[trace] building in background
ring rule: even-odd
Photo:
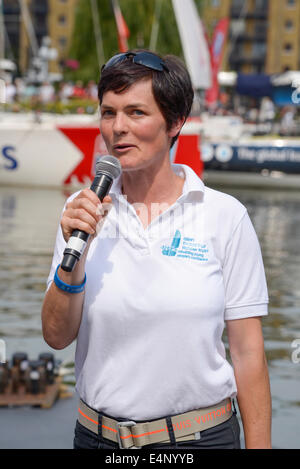
[[[226,17],[230,17],[230,31],[224,53],[223,58],[222,70],[246,73],[264,73],[271,74],[300,69],[300,0],[203,0],[203,20],[206,27],[208,36],[212,37],[213,30],[220,19]],[[64,61],[68,56],[74,26],[77,0],[2,0],[5,26],[5,55],[16,62],[21,73],[24,74],[28,68],[35,44],[40,47],[43,37],[47,36],[51,37],[51,46],[57,49],[58,57],[50,63],[50,72],[55,73],[60,72]],[[22,2],[28,7],[33,28],[35,39],[31,38],[20,6]]]
[[[48,0],[23,0],[25,8],[23,12],[22,11],[20,1],[14,2],[19,4],[19,44],[18,65],[22,75],[28,69],[31,57],[36,54],[39,46],[41,46],[42,38],[48,36],[48,17],[49,11],[48,4]],[[28,17],[24,15],[28,12]],[[4,6],[7,1],[4,0]],[[26,10],[27,6],[28,10]]]
[[[74,29],[76,10],[76,5],[79,0],[48,0],[49,9],[48,18],[48,27],[49,35],[52,41],[52,47],[56,48],[58,52],[58,56],[57,60],[50,64],[50,71],[54,73],[59,72],[63,63],[68,57],[68,52],[71,44],[73,29]]]
[[[266,63],[266,73],[279,73],[284,71],[300,69],[300,0],[281,0],[279,1],[269,0],[269,16],[270,18],[268,32],[268,51]]]
[[[64,60],[68,58],[68,51],[70,46],[75,18],[77,0],[3,0],[3,9],[6,34],[5,33],[6,54],[9,58],[13,59],[17,64],[21,73],[24,74],[28,68],[30,63],[30,59],[34,52],[34,45],[41,46],[43,37],[49,36],[51,39],[51,47],[56,48],[58,52],[57,59],[50,62],[50,72],[56,73],[60,71]],[[28,9],[29,15],[29,24],[25,17],[21,7],[22,1]],[[32,25],[32,31],[30,27],[30,22]]]
[[[4,36],[5,46],[4,55],[5,57],[15,61],[18,65],[19,61],[20,51],[19,52],[20,40],[20,23],[21,19],[20,12],[20,8],[18,0],[3,0],[3,6],[4,32]]]
[[[261,73],[272,74],[279,73],[289,70],[300,70],[300,0],[204,0],[203,19],[209,34],[219,19],[226,16],[230,17],[230,32],[224,57],[222,69],[227,71],[231,70],[244,73]]]

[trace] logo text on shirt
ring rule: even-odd
[[[163,256],[182,258],[196,260],[202,262],[207,262],[209,250],[207,244],[197,242],[194,238],[186,237],[182,238],[181,231],[177,230],[173,238],[172,242],[170,246],[164,245],[161,247]]]

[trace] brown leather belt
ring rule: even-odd
[[[102,436],[107,439],[119,444],[120,449],[139,449],[146,445],[157,443],[167,443],[171,441],[169,435],[166,418],[162,418],[154,421],[142,422],[135,422],[131,420],[120,422],[112,418],[102,415]],[[218,425],[229,419],[232,415],[232,406],[231,399],[228,398],[220,403],[210,407],[195,410],[171,417],[172,424],[176,441],[185,441],[200,438],[199,432]],[[84,402],[80,400],[78,411],[78,419],[81,424],[88,429],[98,435],[98,419],[99,413],[88,406]]]

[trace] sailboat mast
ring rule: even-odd
[[[100,67],[102,66],[101,65],[105,63],[105,58],[103,44],[99,18],[99,11],[98,7],[97,0],[90,0],[94,28],[94,32],[96,45],[97,55],[99,66]]]
[[[38,49],[39,49],[32,22],[30,15],[30,14],[26,0],[19,0],[19,2],[22,18],[24,22],[26,30],[28,34],[29,40],[33,55],[35,58],[38,54]]]
[[[152,26],[150,42],[149,49],[153,51],[154,53],[156,50],[158,37],[159,27],[159,23],[161,14],[162,4],[162,0],[156,0],[155,5],[155,9],[153,22]]]
[[[199,16],[194,0],[172,0],[173,8],[174,11],[186,64],[190,73],[192,82],[195,89],[209,89],[212,83],[211,64],[210,54],[201,19]]]
[[[4,24],[3,5],[3,0],[0,0],[0,59],[4,59],[5,57],[5,43],[4,28]]]

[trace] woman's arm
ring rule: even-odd
[[[260,317],[245,318],[247,319],[230,320],[226,321],[230,352],[233,365],[235,377],[237,385],[237,398],[242,420],[244,430],[246,449],[271,449],[271,399],[269,377],[267,363],[264,350],[264,343]]]
[[[70,345],[77,336],[80,327],[82,310],[84,296],[84,292],[73,294],[61,291],[53,281],[45,296],[42,309],[42,325],[43,335],[45,340],[49,346],[55,349],[62,349]],[[60,267],[58,270],[58,277],[64,282],[70,285],[79,285],[83,282],[85,274],[84,268],[85,264],[85,255],[77,264],[72,273],[64,272]]]
[[[80,326],[84,296],[84,292],[78,293],[68,293],[61,290],[53,282],[45,296],[42,309],[42,328],[45,341],[54,349],[62,349],[68,346],[76,339]],[[101,205],[96,194],[89,189],[85,189],[67,205],[61,220],[61,226],[64,239],[67,242],[74,229],[82,230],[93,236],[96,232],[97,224],[104,218],[104,214],[101,214]],[[64,282],[70,285],[79,285],[84,281],[85,273],[85,264],[89,246],[92,240],[92,236],[90,236],[89,241],[84,253],[72,272],[66,272],[59,268],[58,273],[59,278]],[[108,195],[102,203],[111,204],[111,199]]]

